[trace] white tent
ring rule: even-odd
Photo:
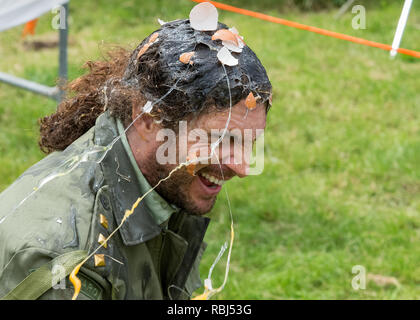
[[[66,4],[70,0],[0,0],[0,32],[27,22],[36,18],[37,18],[45,13],[49,12],[54,8]]]
[[[67,79],[67,38],[68,34],[67,27],[67,18],[68,4],[69,0],[0,0],[0,32],[5,30],[25,23],[39,17],[57,7],[64,6],[65,10],[65,27],[59,30],[59,34],[60,38],[59,43],[59,79]],[[27,80],[15,77],[5,73],[0,72],[0,81],[26,89],[49,97],[58,100],[62,98],[63,93],[56,87],[49,87]]]

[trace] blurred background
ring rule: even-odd
[[[232,254],[230,275],[225,290],[214,299],[420,299],[420,60],[400,54],[392,61],[387,51],[363,46],[219,10],[219,21],[236,27],[266,68],[274,89],[273,106],[269,113],[265,141],[265,168],[263,174],[242,180],[235,179],[227,185],[235,224],[235,241]],[[81,67],[86,61],[100,59],[115,45],[133,49],[147,36],[159,27],[158,18],[166,21],[187,18],[191,9],[196,3],[186,0],[160,0],[92,1],[70,0],[68,61],[70,81],[85,72]],[[307,0],[225,0],[221,2],[310,25],[391,45],[404,1],[355,1],[353,5],[362,4],[366,9],[366,29],[353,29],[351,7],[337,19],[337,10],[347,1]],[[45,156],[38,149],[38,119],[55,111],[56,101],[0,83],[0,192],[29,167]],[[23,25],[0,33],[0,71],[52,86],[56,84],[58,63],[58,32],[52,28],[51,21],[55,14],[47,13],[39,18],[34,35],[21,39]],[[208,244],[201,267],[202,279],[206,278],[208,270],[220,248],[220,239],[225,239],[229,223],[226,195],[222,192],[215,208],[211,214],[212,222],[205,240]],[[420,1],[414,1],[400,47],[420,51]],[[366,268],[366,289],[356,290],[352,288],[352,268],[358,264]],[[221,262],[214,273],[214,287],[222,283],[225,268]]]

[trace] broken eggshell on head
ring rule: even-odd
[[[217,57],[221,63],[225,64],[223,65],[233,66],[237,65],[239,60],[232,56],[232,55],[228,49],[229,48],[224,47],[220,49],[217,55]]]
[[[218,13],[216,7],[212,4],[208,2],[203,2],[193,7],[193,8],[190,12],[189,19],[191,27],[196,30],[201,31],[209,31],[216,30],[218,21]]]
[[[190,51],[192,52],[188,52],[181,54],[179,59],[182,63],[186,64],[191,63],[189,64],[193,64],[193,60],[191,60],[195,53],[194,51]]]
[[[229,90],[227,86],[224,68],[219,59],[221,55],[225,65],[231,91],[233,105],[246,98],[250,91],[261,97],[258,102],[263,103],[268,102],[271,91],[271,85],[265,70],[255,53],[247,46],[243,46],[241,53],[231,52],[223,44],[223,40],[211,40],[216,31],[202,31],[192,28],[189,19],[167,22],[142,42],[134,51],[127,66],[123,79],[128,84],[136,87],[145,95],[146,100],[157,101],[157,109],[162,109],[161,116],[171,122],[171,109],[177,108],[177,116],[179,116],[179,108],[184,115],[202,111],[204,104],[210,101],[219,109],[229,107]],[[155,32],[159,35],[158,40],[138,57],[138,53]],[[217,23],[217,30],[229,28],[224,24]],[[179,101],[182,100],[182,106],[174,105],[173,101]],[[174,89],[168,94],[168,87]],[[242,42],[238,40],[240,47]]]

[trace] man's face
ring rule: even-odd
[[[183,209],[192,214],[202,215],[210,211],[214,205],[218,194],[222,188],[222,184],[235,176],[246,177],[249,166],[247,159],[250,155],[245,154],[244,149],[246,142],[245,135],[251,139],[250,144],[257,138],[257,134],[265,128],[266,120],[265,106],[258,104],[256,108],[248,111],[244,99],[234,106],[231,111],[231,116],[224,139],[212,153],[212,142],[214,146],[226,127],[230,109],[218,111],[203,115],[194,121],[187,123],[188,130],[183,133],[181,129],[176,136],[176,163],[162,163],[158,158],[159,150],[162,146],[162,142],[157,141],[152,150],[142,162],[142,171],[152,186],[156,185],[160,180],[166,178],[181,162],[177,158],[183,158],[187,155],[189,160],[197,157],[201,161],[188,167],[186,166],[174,171],[169,178],[159,184],[156,191],[169,202]],[[242,137],[242,141],[236,140],[236,146],[234,142],[235,137]]]

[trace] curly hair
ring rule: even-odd
[[[233,105],[246,98],[249,92],[253,92],[260,103],[264,103],[268,111],[271,94],[271,84],[264,68],[254,53],[248,46],[244,47],[242,53],[231,53],[240,60],[237,66],[225,67],[218,61],[217,54],[223,45],[220,40],[213,41],[211,37],[212,33],[194,30],[190,25],[188,20],[176,20],[165,24],[142,41],[133,52],[120,48],[110,51],[104,61],[87,61],[83,67],[88,69],[88,73],[76,79],[67,85],[68,97],[59,104],[56,112],[39,120],[40,126],[40,138],[39,143],[41,150],[47,153],[58,150],[63,150],[92,127],[100,114],[108,109],[112,116],[121,119],[125,126],[132,122],[132,106],[143,106],[148,100],[154,104],[150,114],[165,127],[175,128],[179,121],[215,110],[228,109],[230,98]],[[192,63],[183,64],[180,60],[180,55],[186,52],[194,52]],[[218,30],[227,26],[219,23]],[[226,74],[229,82],[227,86]]]

